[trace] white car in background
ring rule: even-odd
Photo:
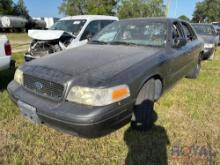
[[[28,51],[25,55],[25,61],[30,61],[30,60],[42,57],[46,55],[61,51],[67,49],[78,47],[86,44],[90,38],[91,38],[105,27],[115,21],[119,21],[117,17],[110,16],[96,15],[81,15],[79,16],[72,16],[66,17],[61,19],[57,22],[50,28],[47,30],[30,30],[29,29],[28,34],[32,39],[29,50]]]
[[[8,69],[13,66],[14,66],[15,63],[14,62],[11,58],[12,53],[11,48],[11,46],[8,39],[7,40],[7,36],[3,35],[0,35],[0,71]]]

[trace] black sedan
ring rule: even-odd
[[[31,121],[35,123],[44,123],[67,132],[75,134],[84,137],[98,137],[107,134],[131,121],[131,128],[143,131],[150,129],[153,125],[153,112],[154,104],[166,90],[170,88],[180,79],[184,77],[192,78],[196,78],[200,72],[201,53],[203,49],[203,41],[198,40],[197,36],[190,24],[175,19],[161,18],[140,18],[119,21],[107,26],[86,45],[82,47],[57,53],[23,65],[16,72],[14,80],[8,85],[8,91],[13,101],[17,103],[22,114]]]

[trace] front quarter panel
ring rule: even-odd
[[[110,80],[107,81],[108,85],[113,86],[119,84],[125,84],[129,85],[132,99],[136,99],[138,93],[141,88],[148,79],[152,77],[157,75],[157,76],[161,77],[162,81],[166,87],[166,83],[167,79],[166,79],[168,72],[169,74],[169,69],[167,61],[167,53],[165,49],[162,49],[164,50],[160,52],[151,56],[129,68],[121,72],[114,77]]]

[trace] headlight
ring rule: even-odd
[[[214,44],[206,44],[208,43],[204,44],[204,48],[213,48],[214,46]]]
[[[122,100],[130,96],[130,92],[128,86],[126,85],[121,85],[119,86],[118,86],[110,88],[92,88],[76,86],[71,89],[67,97],[67,100],[73,102],[94,106],[103,106],[111,104]]]
[[[19,69],[17,69],[14,76],[14,79],[18,84],[23,85],[23,72]]]

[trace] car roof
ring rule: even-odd
[[[141,17],[139,18],[133,18],[123,19],[119,21],[135,21],[144,20],[149,21],[147,20],[151,21],[166,22],[183,21],[176,18],[162,17]]]
[[[98,15],[78,15],[76,16],[69,16],[59,19],[62,20],[68,20],[81,19],[85,19],[90,21],[95,20],[120,20],[116,17],[112,16]]]

